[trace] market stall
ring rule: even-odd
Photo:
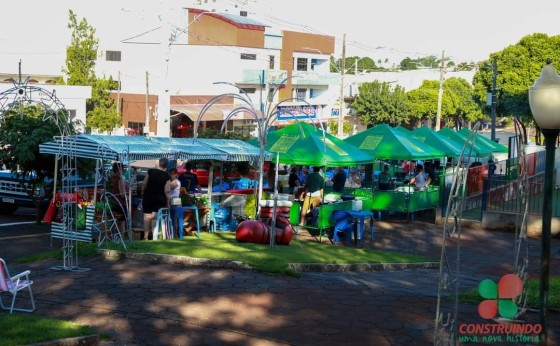
[[[405,129],[397,130],[385,124],[381,124],[350,137],[344,140],[368,152],[377,159],[410,160],[423,160],[444,157],[449,153],[440,146],[437,147],[415,139],[414,132],[409,132]],[[439,202],[439,187],[432,187],[418,192],[411,186],[401,184],[390,190],[384,191],[372,189],[354,191],[354,193],[363,196],[371,196],[364,203],[364,208],[370,208],[370,210],[381,211],[403,212],[408,213],[420,210],[435,208]]]
[[[306,123],[297,123],[267,134],[267,142],[265,149],[272,153],[277,155],[278,162],[295,165],[328,166],[354,166],[373,162],[373,157],[366,152],[329,134]],[[332,216],[333,211],[342,209],[351,210],[352,204],[343,202],[339,199],[331,200],[325,199],[323,194],[323,200],[320,206],[311,212],[316,216],[306,219],[305,228],[316,232],[319,236],[323,234],[325,229],[335,226]],[[296,203],[291,206],[290,215],[290,221],[298,230],[301,212],[301,205]]]
[[[124,244],[123,234],[119,227],[115,209],[108,206],[118,204],[124,218],[124,225],[128,239],[132,239],[131,229],[132,207],[133,186],[135,177],[131,168],[132,163],[139,160],[154,160],[164,157],[173,157],[173,152],[167,148],[140,136],[111,136],[81,134],[62,138],[56,138],[52,141],[40,145],[39,151],[44,154],[52,154],[58,157],[66,155],[71,152],[73,157],[96,160],[95,181],[104,181],[103,186],[95,185],[92,191],[74,191],[71,196],[62,196],[55,194],[54,204],[57,198],[70,199],[75,205],[76,210],[86,207],[84,227],[79,227],[78,216],[71,229],[64,229],[63,224],[55,218],[51,224],[51,237],[56,238],[72,237],[77,240],[91,242],[94,236],[100,235],[99,243],[102,244],[104,240]],[[104,165],[108,162],[121,162],[119,174],[127,178],[128,192],[122,200],[106,189],[107,177],[101,178],[108,171]]]

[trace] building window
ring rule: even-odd
[[[68,110],[67,109],[69,117],[70,121],[75,121],[76,119],[76,110],[72,109]]]
[[[235,134],[239,134],[243,136],[249,137],[252,136],[252,131],[253,133],[256,129],[256,125],[252,124],[254,125],[247,125],[235,126],[233,127],[233,131]]]
[[[307,59],[305,58],[297,58],[297,71],[307,71]]]
[[[256,60],[256,54],[241,53],[241,59],[244,60]]]
[[[306,99],[306,97],[307,89],[297,88],[296,91],[296,98],[299,99]]]
[[[245,17],[247,17],[247,13],[248,15],[247,11],[240,11],[240,16]]]
[[[144,123],[138,122],[128,122],[128,126],[127,130],[129,134],[138,135],[144,135],[143,128],[144,130]]]
[[[275,57],[274,55],[270,55],[269,58],[269,69],[273,70],[275,67]]]
[[[240,88],[241,93],[249,94],[253,94],[256,93],[256,88]]]
[[[106,61],[121,61],[121,51],[106,51]]]

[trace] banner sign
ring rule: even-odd
[[[278,106],[277,120],[290,120],[306,118],[317,118],[318,106],[316,105],[299,105],[295,106]]]

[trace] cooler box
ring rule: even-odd
[[[220,206],[218,207],[217,207],[214,213],[214,217],[216,221],[216,229],[219,230],[226,231],[231,229],[232,217],[232,208],[230,207],[224,206]]]

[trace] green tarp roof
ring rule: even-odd
[[[281,162],[289,164],[321,166],[321,165],[340,166],[348,166],[373,162],[373,158],[367,153],[307,123],[300,122],[288,126],[280,130],[270,132],[267,136],[266,150],[274,154],[278,152]],[[250,143],[257,143],[256,139],[252,139]]]
[[[345,141],[372,154],[377,159],[419,160],[420,160],[447,156],[443,152],[435,148],[415,140],[405,133],[394,129],[388,125],[384,124],[380,124],[350,137],[346,138]]]
[[[446,156],[451,157],[456,157],[460,156],[462,149],[457,143],[446,137],[425,126],[423,126],[414,130],[410,133],[411,137],[419,142],[427,144],[442,151]]]
[[[468,155],[478,157],[483,157],[491,155],[495,149],[482,142],[475,139],[472,153],[468,151],[465,151],[464,155]],[[454,141],[459,145],[463,147],[467,140],[468,136],[463,133],[457,132],[450,128],[446,127],[441,129],[438,133],[444,136],[449,138]]]
[[[477,133],[476,141],[481,142],[493,148],[495,153],[507,153],[508,151],[508,147],[493,141],[482,134],[481,133]],[[463,133],[466,137],[470,135],[472,131],[466,128],[462,128],[459,132],[459,133]]]

